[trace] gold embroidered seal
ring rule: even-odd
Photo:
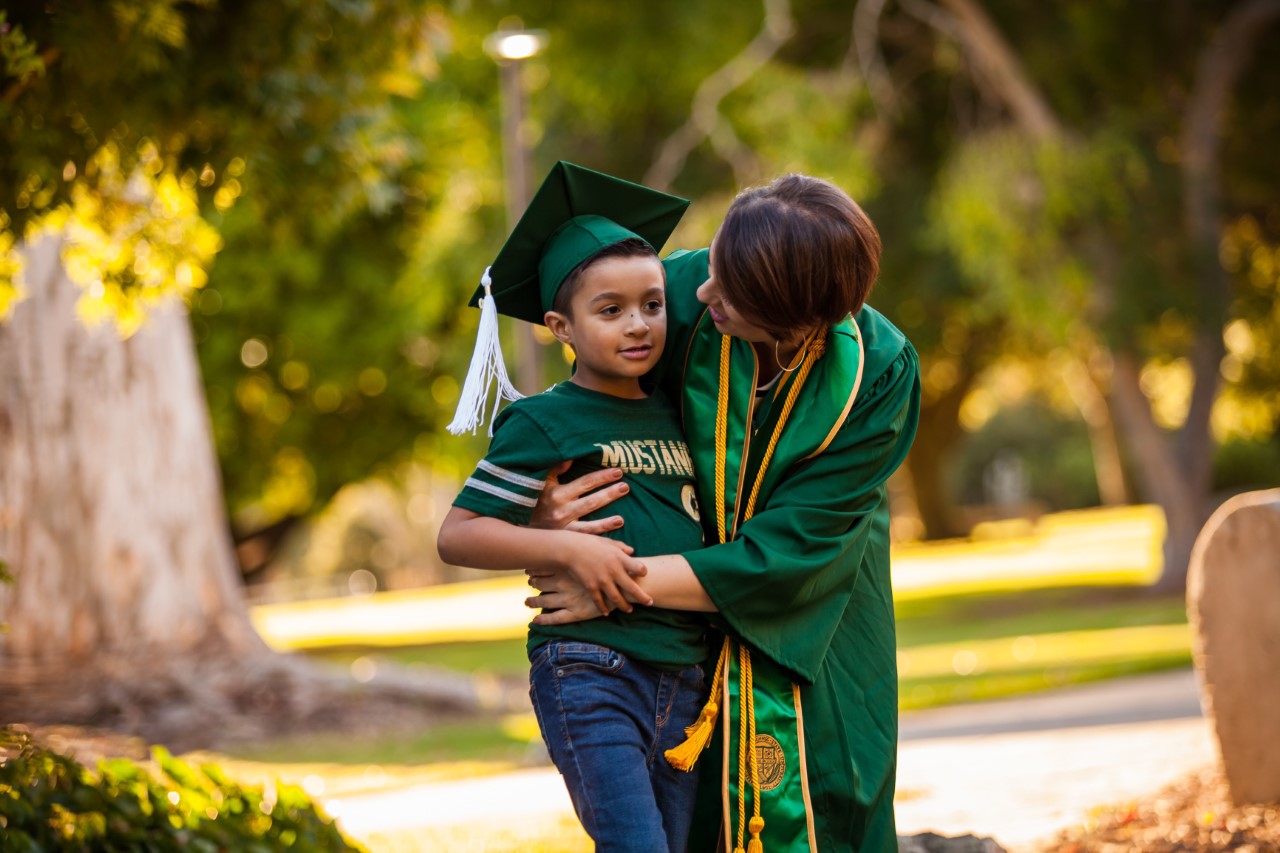
[[[768,734],[757,734],[755,741],[755,746],[760,777],[759,786],[760,791],[769,791],[778,787],[782,782],[786,768],[786,758],[783,749],[777,740]]]

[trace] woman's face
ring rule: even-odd
[[[726,296],[716,280],[716,245],[714,239],[710,248],[709,278],[697,289],[697,298],[709,307],[709,312],[718,331],[751,342],[773,343],[776,339],[773,334],[748,319],[726,300]]]

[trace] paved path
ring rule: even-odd
[[[934,831],[949,835],[972,833],[993,836],[1010,850],[1030,849],[1063,828],[1085,821],[1096,807],[1127,802],[1152,793],[1190,770],[1215,760],[1209,727],[1201,715],[1193,672],[1184,670],[1077,687],[1024,698],[917,712],[903,717],[899,755],[897,818],[900,833]]]
[[[1084,821],[1095,807],[1148,795],[1189,770],[1214,760],[1208,727],[1201,717],[1194,677],[1189,670],[1064,689],[1023,698],[929,710],[903,715],[899,763],[897,814],[900,833],[934,831],[947,835],[971,833],[993,836],[1012,851],[1024,850],[1062,828]],[[418,785],[329,803],[345,828],[355,836],[430,827],[551,818],[572,813],[568,798],[555,769],[539,768],[494,777]]]

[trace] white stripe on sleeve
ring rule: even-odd
[[[486,472],[498,478],[522,487],[541,492],[545,486],[545,481],[528,477],[498,466],[482,458],[478,464],[478,469]]]
[[[464,484],[464,488],[469,488],[481,491],[516,504],[530,508],[536,506],[536,499],[523,496],[497,486],[484,482],[473,477],[467,479]]]

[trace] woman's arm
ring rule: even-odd
[[[705,612],[713,612],[717,609],[683,555],[662,555],[643,558],[648,572],[636,582],[648,595],[652,605],[669,609]],[[538,625],[559,625],[595,618],[598,614],[587,590],[583,584],[563,570],[554,568],[542,570],[527,569],[530,584],[541,593],[526,599],[526,605],[532,608],[543,608],[555,611],[541,614],[533,620]]]
[[[646,574],[645,564],[631,556],[632,547],[615,540],[570,530],[538,530],[519,526],[454,506],[450,509],[439,531],[437,546],[442,559],[451,564],[487,569],[523,569],[533,572],[561,572],[581,588],[581,593],[597,611],[584,618],[595,618],[616,608],[631,613],[633,602],[646,605],[652,604],[652,597],[635,582]]]

